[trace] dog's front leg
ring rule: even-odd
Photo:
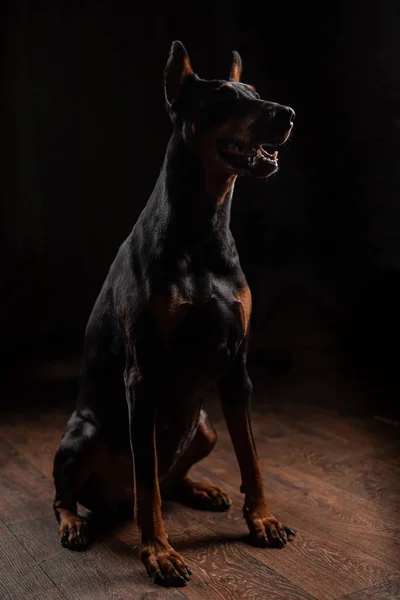
[[[247,372],[244,350],[239,353],[230,369],[219,382],[219,389],[222,407],[239,465],[242,479],[241,491],[245,493],[245,501],[243,509],[244,516],[250,530],[252,540],[256,545],[282,547],[287,543],[288,535],[294,535],[294,532],[283,525],[273,516],[265,497],[261,471],[251,427],[250,412],[250,401],[252,389],[252,385]]]
[[[153,384],[148,384],[144,378],[131,369],[125,372],[125,382],[129,413],[130,434],[135,476],[135,513],[140,532],[141,545],[140,550],[140,557],[153,581],[161,585],[170,586],[184,586],[189,579],[190,573],[182,558],[170,545],[161,514],[161,500],[158,477],[155,428],[156,396],[157,392]]]

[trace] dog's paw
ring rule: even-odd
[[[296,535],[294,531],[281,523],[270,513],[263,514],[263,511],[249,511],[245,505],[243,512],[250,531],[250,539],[254,546],[267,547],[283,548],[287,543],[291,539]]]
[[[59,538],[63,547],[73,550],[82,550],[86,548],[88,544],[88,525],[86,519],[76,514],[69,513],[62,515],[59,526]]]
[[[156,542],[142,545],[140,557],[149,575],[155,583],[164,586],[176,586],[181,587],[187,584],[190,579],[191,572],[181,555],[174,551],[170,545],[162,545]]]
[[[175,492],[174,497],[177,500],[188,506],[199,509],[214,511],[225,511],[229,509],[231,505],[231,501],[227,494],[223,492],[219,487],[210,484],[200,483],[192,480],[188,477],[185,477],[178,485]]]

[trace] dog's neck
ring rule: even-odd
[[[204,164],[193,147],[189,147],[179,133],[174,133],[170,138],[165,157],[162,173],[166,201],[176,216],[184,218],[187,226],[194,223],[201,224],[214,223],[221,229],[229,229],[232,200],[236,175],[220,172],[210,160],[210,165]]]
[[[234,181],[215,178],[207,179],[202,162],[193,150],[189,149],[180,136],[173,135],[169,142],[163,166],[150,199],[134,227],[138,230],[143,229],[143,238],[147,243],[146,258],[155,278],[164,279],[176,279],[180,274],[180,262],[183,257],[190,257],[192,267],[199,272],[212,269],[215,274],[240,273],[240,265],[234,240],[230,230],[230,218]]]

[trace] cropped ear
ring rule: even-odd
[[[239,82],[241,77],[242,69],[242,60],[238,52],[237,51],[233,51],[233,60],[229,79],[230,81]]]
[[[170,52],[165,69],[164,80],[164,88],[166,101],[168,110],[170,110],[173,103],[177,97],[186,76],[193,74],[193,71],[188,54],[182,42],[178,41],[173,41],[171,47]]]

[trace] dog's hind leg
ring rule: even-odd
[[[215,445],[217,440],[217,436],[216,432],[211,424],[205,411],[201,409],[200,416],[199,425],[193,440],[187,450],[178,461],[166,482],[166,491],[165,496],[178,501],[188,506],[204,510],[219,511],[225,511],[230,508],[231,502],[228,496],[218,487],[211,484],[198,482],[190,478],[187,473],[192,466],[210,454]]]
[[[92,474],[99,436],[97,427],[91,422],[74,412],[70,419],[55,456],[53,474],[56,492],[55,499],[53,505],[56,517],[59,523],[59,536],[62,545],[72,550],[81,550],[88,544],[88,530],[87,521],[77,513],[77,501],[80,493]]]

